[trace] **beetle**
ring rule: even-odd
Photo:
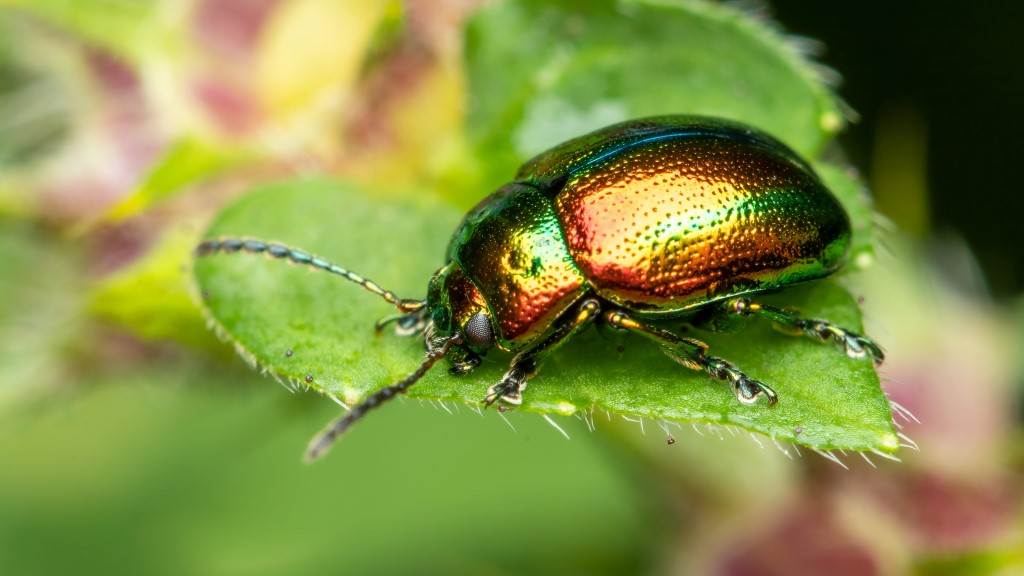
[[[196,249],[197,256],[243,251],[268,255],[337,274],[378,295],[397,308],[397,313],[377,321],[378,332],[392,323],[398,335],[423,335],[427,356],[419,368],[398,383],[376,390],[311,441],[307,457],[321,456],[341,434],[368,412],[412,386],[440,359],[447,359],[452,375],[472,372],[492,348],[513,354],[508,371],[488,391],[482,402],[520,404],[523,390],[551,353],[591,325],[615,341],[631,333],[657,343],[674,361],[728,383],[742,404],[779,401],[772,387],[751,378],[727,360],[709,354],[707,344],[663,328],[664,320],[680,321],[718,331],[734,330],[745,317],[763,317],[785,331],[833,343],[849,356],[881,363],[885,354],[868,338],[823,320],[802,318],[795,312],[757,302],[755,296],[831,275],[843,265],[851,241],[851,224],[842,206],[803,159],[775,138],[738,122],[695,116],[664,116],[624,122],[572,139],[524,163],[510,184],[505,184],[470,210],[456,229],[447,248],[443,267],[431,277],[424,300],[404,299],[357,274],[310,253],[276,243],[244,238],[205,239]]]

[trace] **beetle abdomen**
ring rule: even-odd
[[[775,288],[828,275],[841,265],[849,243],[850,225],[843,209],[805,164],[781,144],[723,134],[660,136],[639,142],[576,166],[554,201],[569,252],[598,295],[633,310],[668,314],[687,310],[738,294]]]

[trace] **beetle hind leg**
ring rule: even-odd
[[[878,345],[868,338],[824,320],[801,318],[796,312],[773,306],[757,303],[746,297],[739,297],[725,301],[708,324],[714,330],[715,319],[757,315],[769,319],[779,330],[797,335],[804,335],[822,342],[831,342],[848,356],[854,358],[870,358],[877,366],[884,361],[884,353]]]
[[[605,313],[604,319],[611,327],[636,333],[660,345],[665,353],[681,364],[693,370],[703,371],[715,378],[726,382],[731,385],[739,401],[748,405],[756,403],[761,396],[767,398],[770,407],[778,401],[778,395],[766,384],[750,378],[730,362],[718,357],[707,355],[707,345],[699,340],[679,336],[671,332],[642,323],[629,316],[620,310],[613,310]]]
[[[832,342],[850,357],[855,358],[870,358],[876,365],[880,365],[884,360],[884,353],[880,347],[871,340],[826,321],[811,319],[806,320],[797,318],[793,321],[794,327],[811,337],[826,342]]]
[[[600,312],[600,305],[596,299],[588,298],[577,304],[572,313],[564,316],[553,331],[545,338],[525,349],[514,357],[509,369],[498,383],[490,387],[483,403],[489,406],[500,399],[511,404],[521,404],[521,391],[526,388],[527,380],[535,374],[544,360],[559,347],[594,322]]]

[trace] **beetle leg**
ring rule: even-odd
[[[397,313],[385,316],[375,323],[375,332],[379,336],[388,325],[395,324],[395,333],[399,336],[412,336],[423,332],[427,324],[429,319],[425,309],[410,313]]]
[[[854,358],[871,358],[877,366],[884,360],[884,353],[879,346],[869,339],[825,320],[801,318],[796,312],[773,306],[761,304],[743,296],[725,301],[720,309],[724,314],[736,316],[747,316],[756,315],[769,319],[782,331],[798,335],[804,335],[823,342],[832,342],[848,356]]]
[[[774,405],[778,400],[777,395],[768,385],[750,378],[732,364],[724,359],[707,355],[707,344],[698,340],[679,336],[668,331],[639,322],[620,310],[613,310],[605,313],[604,318],[611,326],[636,333],[662,346],[664,352],[679,363],[693,370],[703,370],[714,378],[728,382],[733,388],[740,402],[753,405],[762,394],[768,399],[769,405]]]
[[[598,333],[604,338],[616,346],[617,351],[621,353],[625,351],[625,345],[627,340],[628,332],[611,326],[606,322],[599,322],[596,326]]]
[[[483,402],[489,406],[500,399],[512,404],[521,404],[521,391],[525,389],[527,380],[535,374],[544,360],[560,346],[594,322],[600,312],[600,305],[596,299],[589,298],[582,301],[575,309],[575,313],[566,315],[550,335],[520,352],[513,359],[509,369],[498,383],[490,387]]]

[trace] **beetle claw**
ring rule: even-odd
[[[735,390],[738,400],[745,405],[754,405],[762,395],[767,398],[769,407],[777,403],[778,397],[775,391],[767,385],[759,381],[750,378],[738,370],[722,361],[720,366],[716,366],[718,373],[712,372],[713,376],[730,382]]]
[[[796,326],[807,334],[824,342],[832,342],[849,357],[858,359],[865,358],[870,358],[877,367],[884,361],[884,353],[879,346],[869,339],[823,320],[807,320],[798,322]]]
[[[884,353],[879,346],[869,339],[853,334],[848,334],[845,340],[846,352],[847,355],[854,358],[861,358],[870,357],[876,366],[881,365],[884,359]]]
[[[749,405],[756,403],[759,397],[763,394],[768,400],[768,405],[773,406],[777,403],[778,397],[774,390],[765,384],[759,381],[751,379],[745,376],[741,376],[732,383],[737,393],[737,397],[741,403]]]
[[[490,406],[499,400],[503,401],[510,404],[520,405],[522,402],[521,390],[526,386],[516,386],[512,383],[503,381],[488,388],[488,393],[483,402],[486,406]]]
[[[499,400],[499,399],[509,404],[520,405],[522,401],[521,393],[526,387],[527,375],[521,370],[513,367],[503,376],[502,380],[488,389],[488,393],[483,402],[486,406],[490,406]]]
[[[732,385],[739,401],[746,405],[756,404],[760,396],[764,395],[768,400],[770,406],[774,406],[778,402],[778,397],[775,391],[767,385],[757,380],[752,379],[725,360],[711,356],[704,356],[702,351],[698,356],[696,363],[702,366],[712,377],[726,381]]]
[[[507,392],[501,396],[501,399],[506,402],[511,404],[518,405],[522,404],[522,398],[519,390]]]

